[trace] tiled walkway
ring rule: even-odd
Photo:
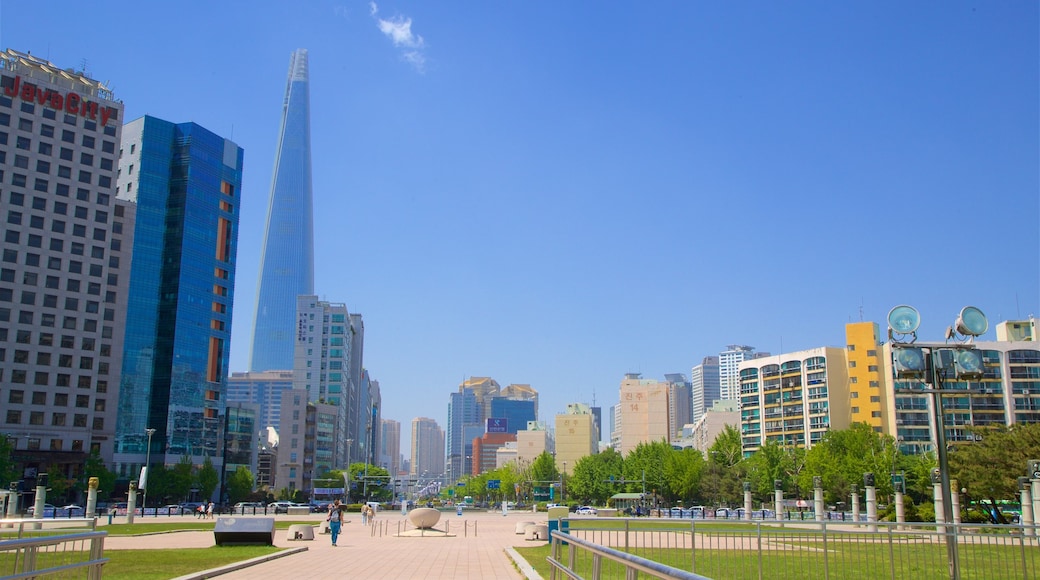
[[[505,517],[501,513],[467,512],[462,517],[445,512],[435,528],[449,531],[452,537],[398,537],[398,524],[406,519],[397,512],[384,512],[379,515],[376,528],[362,526],[359,514],[349,514],[337,547],[331,547],[330,536],[318,534],[320,527],[316,527],[314,541],[287,541],[286,530],[276,530],[275,546],[289,548],[307,547],[305,551],[219,576],[223,579],[291,578],[308,579],[332,578],[425,579],[471,578],[510,579],[524,578],[506,553],[508,547],[540,545],[540,541],[525,541],[524,536],[515,534],[516,523],[523,521],[546,522],[546,513],[512,512]],[[180,532],[134,537],[109,537],[105,543],[105,550],[208,547],[214,544],[213,532]],[[278,515],[278,519],[302,520],[307,518]],[[322,523],[324,518],[314,514],[315,527]]]

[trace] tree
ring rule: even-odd
[[[181,457],[180,461],[170,469],[166,470],[164,474],[168,482],[167,493],[164,497],[178,500],[188,497],[191,492],[193,483],[193,465],[190,457],[185,455]],[[153,485],[151,476],[148,485]]]
[[[981,428],[969,429],[970,434],[976,435],[972,443],[956,446],[949,454],[950,477],[958,481],[958,486],[966,489],[970,497],[980,502],[989,504],[986,511],[994,515],[997,522],[1005,523],[997,501],[1017,498],[1018,492],[1018,477],[1026,475],[1027,460],[1040,458],[1040,424],[1018,424],[1009,427]]]
[[[879,496],[891,495],[893,489],[889,474],[896,470],[900,453],[893,437],[875,432],[867,423],[856,423],[847,429],[828,431],[821,440],[805,453],[805,464],[796,480],[797,486],[807,494],[812,492],[814,476],[822,477],[826,502],[838,502],[850,497],[853,484],[863,490],[865,473],[874,473],[877,492]]]
[[[608,499],[619,491],[619,484],[613,483],[613,479],[620,479],[623,472],[623,461],[621,455],[612,449],[607,449],[599,453],[586,456],[578,460],[571,475],[567,480],[567,490],[568,496],[574,498],[583,504],[606,505]]]
[[[201,493],[201,497],[208,500],[212,497],[214,492],[219,484],[220,479],[219,474],[213,465],[209,456],[205,457],[202,465],[198,470],[196,476],[197,483]]]
[[[0,484],[5,490],[9,483],[17,481],[17,475],[16,466],[13,460],[12,455],[14,451],[14,445],[12,440],[6,434],[0,434]]]
[[[53,464],[47,469],[48,479],[48,498],[57,505],[64,505],[68,503],[68,491],[73,488],[75,482],[67,477],[64,471],[57,464]]]
[[[793,489],[795,476],[802,467],[805,450],[800,448],[790,448],[782,447],[775,442],[767,440],[746,462],[748,479],[752,485],[753,494],[761,500],[767,500],[773,497],[774,487],[774,481],[778,479],[785,490]]]
[[[86,461],[81,475],[76,483],[76,488],[84,494],[88,493],[89,487],[89,479],[92,477],[97,477],[99,481],[98,490],[98,498],[108,498],[113,492],[115,487],[116,475],[105,466],[98,452],[94,450],[88,457]]]
[[[698,494],[702,484],[705,467],[704,456],[694,448],[685,448],[678,451],[674,451],[666,457],[664,471],[670,495],[678,501],[687,505],[694,505],[694,501]]]
[[[624,479],[636,482],[626,484],[627,492],[654,493],[663,495],[666,501],[670,502],[678,499],[669,487],[664,470],[665,460],[674,451],[664,439],[649,443],[639,443],[623,460]]]
[[[254,477],[250,470],[241,464],[228,478],[226,483],[228,495],[231,503],[235,503],[247,500],[252,491],[254,483]]]

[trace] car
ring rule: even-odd
[[[156,509],[156,514],[171,515],[182,515],[182,507],[177,504],[169,504]]]
[[[44,507],[44,514],[50,513],[54,513],[52,512],[57,508],[53,505],[45,502]],[[35,505],[28,507],[28,514],[32,515],[35,511]]]
[[[715,511],[715,518],[729,518],[730,514],[730,510],[727,508],[717,508]]]
[[[597,510],[590,506],[580,506],[576,511],[576,515],[597,515]]]
[[[263,509],[264,505],[260,502],[239,502],[234,504],[233,508],[234,512],[251,511],[254,509]]]
[[[288,513],[288,509],[291,507],[296,507],[297,504],[287,501],[276,501],[268,504],[266,509],[276,514],[281,513]]]

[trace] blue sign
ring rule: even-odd
[[[500,489],[501,480],[488,480],[486,485],[487,489]]]
[[[489,433],[508,433],[507,424],[507,418],[488,418],[486,432]]]

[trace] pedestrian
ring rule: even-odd
[[[201,504],[197,507],[196,511],[196,515],[197,519],[200,518],[205,518],[205,504]]]
[[[362,525],[368,525],[369,509],[370,509],[367,503],[362,505],[361,511],[362,521]]]
[[[206,511],[206,516],[211,519],[213,518],[214,502],[210,501],[207,506]]]
[[[369,506],[369,523],[370,525],[374,524],[375,517],[377,509],[373,506]]]
[[[343,511],[340,500],[336,499],[330,508],[327,520],[329,524],[331,536],[331,543],[332,547],[337,547],[337,540],[340,533],[343,520]]]

